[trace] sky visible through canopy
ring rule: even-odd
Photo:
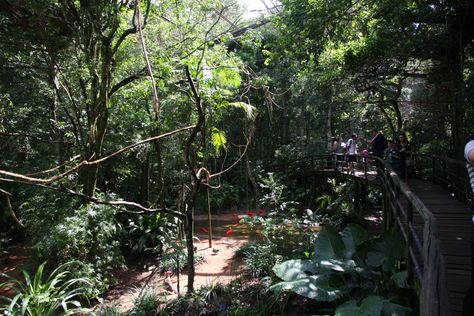
[[[268,13],[267,7],[271,9],[280,3],[276,0],[238,0],[242,5],[245,9],[245,14],[243,15],[247,18],[255,18]]]

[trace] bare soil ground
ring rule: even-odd
[[[248,233],[245,226],[238,223],[232,212],[212,216],[213,233],[212,248],[209,246],[208,235],[201,231],[202,226],[207,229],[207,216],[203,215],[195,216],[195,226],[196,236],[201,241],[194,241],[197,248],[197,254],[203,255],[205,261],[196,266],[194,284],[195,289],[215,283],[226,284],[241,274],[243,266],[239,259],[235,257],[235,251],[248,241]],[[171,276],[173,287],[179,294],[168,291],[164,287],[165,276],[159,274],[158,267],[158,258],[156,264],[152,264],[144,269],[129,267],[119,272],[116,276],[118,280],[117,284],[104,295],[105,304],[118,306],[121,311],[131,310],[134,301],[141,288],[148,286],[153,288],[160,294],[170,300],[186,293],[187,289],[187,274],[183,273],[179,276],[175,275]],[[225,233],[232,229],[233,233],[227,237]],[[245,216],[245,213],[240,212],[239,216]],[[213,253],[213,249],[218,249],[217,253]]]
[[[194,285],[195,289],[214,283],[226,284],[238,276],[242,271],[243,265],[235,256],[235,251],[247,242],[249,233],[244,225],[239,224],[235,214],[229,211],[222,214],[212,216],[213,234],[212,247],[209,247],[208,235],[204,231],[208,227],[207,215],[197,215],[195,219],[195,235],[200,240],[195,242],[197,253],[203,255],[204,261],[195,267],[196,271]],[[165,276],[160,275],[158,267],[159,263],[159,257],[144,265],[129,266],[117,272],[115,276],[117,280],[116,284],[104,295],[104,302],[108,305],[115,305],[123,311],[131,310],[138,291],[145,286],[153,287],[159,293],[165,295],[167,299],[175,298],[178,294],[165,290],[164,285]],[[8,250],[8,257],[0,258],[0,271],[16,278],[22,279],[21,270],[26,268],[31,260],[31,248],[22,243],[11,246]],[[187,292],[187,275],[183,272],[179,277],[179,285],[177,275],[170,276],[174,289],[178,291],[180,296]],[[12,296],[12,291],[5,286],[0,289],[0,296]],[[246,216],[246,212],[238,212],[237,216]],[[232,228],[233,234],[225,234]],[[218,249],[217,254],[212,249]],[[5,280],[0,277],[0,283]]]

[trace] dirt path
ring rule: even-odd
[[[213,215],[213,248],[218,250],[217,254],[209,246],[208,237],[203,232],[194,234],[201,240],[194,243],[197,248],[197,254],[203,255],[205,261],[196,266],[195,278],[194,285],[195,289],[214,283],[226,284],[238,276],[242,270],[242,265],[240,261],[235,258],[235,251],[247,242],[248,234],[244,225],[238,224],[235,216],[231,213],[217,215]],[[115,305],[122,311],[130,310],[137,295],[137,290],[145,286],[149,286],[155,289],[159,293],[164,295],[167,300],[177,297],[178,295],[164,289],[164,285],[165,277],[159,274],[157,266],[151,265],[145,270],[139,270],[132,268],[128,268],[120,272],[117,276],[119,281],[111,290],[107,292],[104,298],[107,305]],[[187,275],[183,273],[179,278],[179,290],[180,296],[187,292]],[[207,216],[196,216],[195,221],[195,230],[200,231],[202,227],[207,227]],[[178,280],[177,276],[172,276],[171,279],[174,289],[178,291]],[[225,233],[232,229],[233,233],[227,237]],[[246,214],[240,214],[242,217]]]

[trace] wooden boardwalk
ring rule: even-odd
[[[382,206],[385,228],[400,229],[404,238],[408,255],[407,261],[420,285],[420,314],[424,316],[457,316],[462,314],[462,304],[471,279],[471,259],[470,244],[471,224],[473,213],[472,209],[458,200],[441,186],[425,181],[410,178],[406,184],[399,180],[386,161],[375,157],[370,158],[370,165],[365,164],[364,157],[359,156],[358,170],[353,174],[347,174],[346,167],[342,162],[343,169],[336,168],[336,155],[314,155],[296,159],[285,164],[274,165],[272,171],[279,171],[297,178],[305,178],[320,174],[328,176],[340,175],[357,178],[363,181],[377,183],[383,189],[384,195]],[[426,167],[418,173],[429,177],[434,181],[454,190],[459,198],[469,201],[474,201],[470,187],[464,162],[434,155],[418,155],[419,165]],[[423,214],[423,219],[419,214]]]
[[[434,215],[438,223],[441,242],[441,252],[445,260],[447,276],[447,284],[451,314],[453,316],[461,315],[464,295],[469,285],[471,273],[471,263],[470,238],[472,211],[469,207],[454,198],[440,186],[436,185],[432,183],[413,179],[409,179],[407,184],[411,189]],[[415,227],[421,230],[423,226],[421,218],[415,218]]]

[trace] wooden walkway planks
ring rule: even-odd
[[[452,316],[456,316],[461,315],[464,294],[469,286],[471,271],[471,257],[469,239],[470,241],[472,211],[469,207],[455,199],[451,194],[447,192],[441,187],[432,183],[413,179],[409,179],[407,183],[410,188],[420,199],[433,214],[436,218],[438,223],[441,242],[441,251],[444,257],[446,263],[447,277],[447,285],[449,293],[449,299]],[[414,225],[422,229],[421,225]]]

